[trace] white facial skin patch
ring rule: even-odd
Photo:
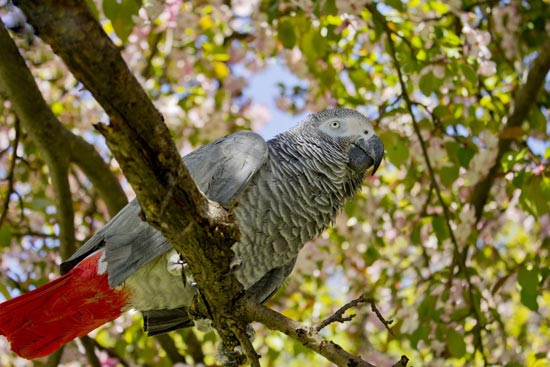
[[[367,139],[374,135],[374,130],[372,124],[367,121],[354,118],[350,116],[351,117],[337,117],[329,119],[319,126],[319,129],[329,136],[336,137],[363,137]]]

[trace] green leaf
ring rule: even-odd
[[[464,336],[460,334],[456,331],[449,328],[447,336],[447,346],[450,353],[452,357],[457,358],[461,358],[465,355],[466,351],[466,345],[464,340]]]
[[[521,303],[531,310],[534,311],[538,311],[538,286],[539,282],[538,275],[538,270],[536,267],[526,266],[522,266],[518,272],[517,281],[521,289],[520,295]]]
[[[444,44],[446,44],[449,46],[460,46],[462,45],[462,41],[461,40],[456,34],[451,31],[447,31],[444,36],[443,40],[442,40]]]
[[[455,182],[459,175],[459,167],[453,164],[453,165],[449,166],[445,166],[440,169],[440,171],[439,175],[441,183],[447,187],[451,187],[451,185]]]
[[[547,121],[545,116],[541,110],[540,108],[532,108],[530,112],[528,121],[532,130],[537,130],[543,133],[543,134],[546,133],[546,129]]]
[[[323,14],[321,15],[333,15],[338,14],[338,10],[336,6],[336,1],[334,0],[325,0],[325,2],[323,8]]]
[[[5,226],[0,227],[0,247],[6,247],[10,245],[12,234],[11,230],[9,229],[7,225],[3,225]]]
[[[442,80],[438,78],[430,71],[422,76],[419,81],[419,87],[421,91],[424,95],[429,96],[434,92],[435,92],[440,89],[440,88],[442,84]]]
[[[435,107],[433,111],[434,115],[440,119],[444,126],[449,126],[450,122],[453,120],[453,116],[451,112],[447,106],[443,105],[439,105]]]
[[[463,64],[460,64],[460,68],[463,74],[469,82],[470,81],[473,85],[477,85],[478,80],[478,76],[477,74],[471,66],[465,63],[461,63]]]
[[[382,133],[380,137],[384,144],[386,148],[387,156],[390,162],[396,166],[400,166],[406,162],[409,158],[409,148],[406,140],[399,135],[392,132],[388,131],[383,133]]]
[[[504,171],[508,171],[513,169],[513,168],[516,164],[525,162],[525,159],[527,155],[527,149],[523,149],[518,152],[519,151],[510,151],[505,153],[504,156],[501,161],[502,166]]]
[[[457,153],[459,162],[462,167],[467,168],[472,158],[473,158],[475,154],[475,150],[471,148],[467,147],[461,147],[458,151]]]
[[[437,300],[437,296],[433,295],[427,295],[419,306],[418,309],[418,313],[420,317],[421,320],[432,319],[435,317],[435,313]]]
[[[124,43],[132,31],[135,24],[133,18],[133,17],[137,15],[142,1],[134,0],[105,0],[103,3],[103,10],[106,17],[110,20],[117,35]]]
[[[528,308],[533,311],[536,312],[538,311],[538,299],[537,301],[538,294],[536,293],[531,293],[527,291],[523,288],[520,293],[520,295],[521,303]]]
[[[461,321],[465,319],[466,317],[470,315],[471,309],[468,305],[467,307],[460,308],[455,311],[451,313],[450,318],[451,320],[456,321]]]
[[[518,272],[518,276],[517,280],[520,287],[534,293],[537,291],[539,281],[538,276],[538,270],[536,267],[528,266],[522,266]]]
[[[417,329],[411,334],[410,339],[411,346],[415,349],[419,348],[418,347],[418,342],[421,340],[425,340],[429,333],[429,328],[426,326],[419,326],[419,328]]]
[[[278,24],[278,38],[282,43],[283,47],[287,49],[291,49],[295,46],[296,42],[296,36],[293,27],[291,23],[288,19],[281,19]]]
[[[548,183],[550,179],[546,178],[544,179],[539,176],[533,176],[526,180],[527,181],[523,187],[520,197],[520,202],[525,210],[537,217],[547,214],[550,210],[549,202],[550,196],[550,188]]]
[[[399,12],[403,12],[405,9],[401,0],[387,0],[383,2],[385,5],[390,6],[395,9],[399,11]]]
[[[444,218],[440,216],[436,216],[432,217],[432,226],[435,233],[440,243],[449,238],[449,234],[447,225]]]
[[[0,292],[4,297],[7,300],[11,298],[9,291],[6,286],[3,282],[0,282]]]

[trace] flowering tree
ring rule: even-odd
[[[550,235],[549,121],[550,5],[547,1],[337,1],[333,0],[243,1],[165,1],[106,0],[86,2],[95,18],[120,51],[127,65],[161,113],[179,151],[183,153],[225,134],[242,129],[259,129],[270,120],[268,110],[246,94],[248,76],[271,71],[272,61],[282,64],[301,81],[295,85],[281,80],[275,104],[287,113],[301,113],[339,106],[356,108],[372,118],[387,150],[384,166],[322,237],[306,246],[288,283],[267,305],[290,318],[314,325],[359,295],[373,300],[373,312],[357,304],[353,320],[323,325],[322,334],[375,366],[391,366],[404,354],[416,365],[543,366],[550,357],[548,328]],[[33,5],[21,0],[22,11],[6,1],[0,11],[11,37],[0,37],[2,51],[15,41],[33,78],[17,79],[17,92],[7,92],[6,85],[22,71],[2,55],[0,79],[0,190],[2,197],[0,216],[0,291],[6,299],[38,286],[58,275],[57,265],[124,205],[132,190],[122,177],[123,159],[116,159],[92,124],[113,119],[109,80],[90,81],[107,55],[79,59],[71,44],[56,44],[56,24],[49,22],[51,13],[67,21],[62,27],[85,40],[90,29],[70,20],[71,12],[53,4]],[[148,339],[141,330],[141,315],[128,314],[35,365],[125,365],[215,364],[215,333],[186,330]],[[329,365],[322,357],[292,339],[257,325],[256,349],[264,366]],[[0,365],[34,365],[10,354],[5,339],[1,339]],[[139,92],[130,88],[114,92],[131,101]],[[113,66],[113,84],[121,76]]]

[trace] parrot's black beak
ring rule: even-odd
[[[384,155],[384,146],[381,140],[376,136],[374,135],[367,139],[360,138],[355,141],[354,145],[360,148],[372,161],[372,165],[373,169],[372,172],[372,176],[376,172],[380,165]]]

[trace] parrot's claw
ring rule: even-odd
[[[235,255],[230,264],[230,269],[234,271],[240,268],[240,267],[242,263],[242,259],[238,256]]]
[[[181,276],[182,281],[185,286],[196,287],[197,285],[191,273],[188,271],[189,265],[177,251],[172,250],[167,257],[167,269],[170,274],[177,276]]]
[[[175,275],[181,275],[184,270],[188,268],[188,264],[184,261],[180,254],[173,250],[167,257],[167,269],[170,274]]]

